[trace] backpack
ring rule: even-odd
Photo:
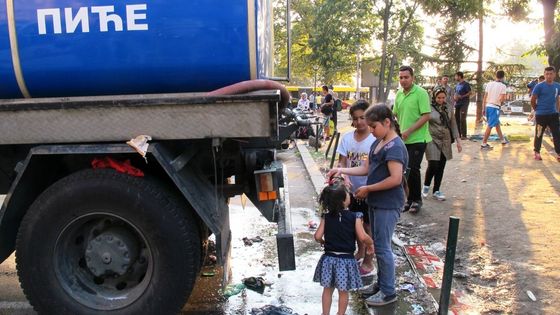
[[[337,99],[334,101],[334,105],[336,109],[336,111],[341,111],[342,109],[342,101],[340,99]]]
[[[295,135],[295,137],[298,139],[307,139],[311,136],[314,136],[314,132],[311,126],[301,126],[296,130]]]
[[[333,111],[333,110],[331,105],[322,105],[321,108],[321,113],[323,113],[325,115],[331,115]]]

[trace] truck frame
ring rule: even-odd
[[[281,108],[279,91],[262,91],[247,94],[213,96],[191,93],[0,100],[0,194],[7,194],[0,212],[0,261],[5,261],[15,250],[18,275],[25,294],[37,312],[57,314],[177,314],[190,295],[204,259],[209,235],[215,234],[218,263],[227,268],[231,238],[228,209],[228,198],[245,193],[268,221],[278,223],[277,244],[280,270],[295,270],[293,238],[290,228],[286,169],[276,158],[276,149],[298,126],[280,123]],[[149,135],[152,139],[144,157],[125,142],[139,135]],[[108,161],[108,167],[95,167],[100,160]]]

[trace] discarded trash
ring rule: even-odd
[[[226,287],[223,291],[223,294],[225,298],[229,298],[230,297],[238,294],[244,290],[246,288],[244,284],[242,283],[238,284],[231,284],[227,286]]]
[[[415,286],[411,283],[405,283],[401,285],[400,285],[398,289],[401,291],[407,291],[411,293],[414,293],[416,291]]]
[[[214,255],[208,255],[208,262],[211,264],[215,264],[217,261],[217,257]]]
[[[312,221],[309,221],[307,225],[310,230],[311,230],[317,229],[318,224],[315,222],[311,220]]]
[[[96,158],[92,160],[91,164],[93,169],[104,168],[102,169],[107,169],[107,168],[116,170],[118,172],[126,174],[137,177],[144,177],[144,172],[136,167],[132,166],[130,160],[120,161],[113,159],[109,157],[105,157],[103,158]]]
[[[464,183],[468,181],[466,179],[462,179],[462,180],[460,181]]]
[[[249,238],[245,237],[241,240],[243,240],[245,246],[252,246],[253,242]]]
[[[548,204],[553,204],[556,202],[553,200],[546,200],[545,203]]]
[[[440,242],[433,243],[430,247],[431,250],[437,252],[443,252],[447,249],[446,248],[444,244]]]
[[[538,301],[537,300],[535,296],[532,292],[528,290],[529,291],[526,291],[527,294],[530,299],[534,302]]]
[[[261,294],[263,293],[265,288],[264,279],[261,277],[247,277],[249,278],[244,278],[242,281],[245,286],[249,289],[259,293]]]
[[[413,304],[412,307],[412,313],[416,315],[423,314],[424,314],[424,309],[421,305],[417,304]]]
[[[423,229],[424,228],[434,226],[438,224],[436,223],[431,223],[429,224],[425,224],[418,226],[419,229]]]
[[[255,237],[250,239],[251,241],[255,243],[255,242],[257,243],[259,242],[263,242],[263,238],[259,237],[261,236],[257,236]]]
[[[215,272],[211,271],[207,271],[209,272],[203,272],[200,274],[204,277],[211,277],[215,276]]]
[[[464,279],[468,278],[468,275],[466,273],[460,272],[454,272],[453,275],[455,278]]]
[[[152,137],[148,135],[140,135],[135,138],[127,142],[126,143],[137,151],[141,156],[145,158],[149,146],[148,141],[152,141]]]
[[[400,247],[403,247],[405,245],[403,241],[398,238],[400,237],[398,237],[394,234],[393,233],[392,239],[392,243]]]
[[[293,310],[285,306],[280,306],[266,305],[260,308],[255,308],[251,309],[251,315],[297,315],[297,313],[294,313]]]

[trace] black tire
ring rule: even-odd
[[[84,170],[65,177],[48,188],[32,205],[24,217],[19,230],[16,245],[16,259],[19,278],[24,292],[36,311],[41,314],[177,314],[188,299],[200,268],[201,255],[200,232],[190,209],[162,187],[145,178],[131,177],[112,170]]]

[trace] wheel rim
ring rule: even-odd
[[[135,302],[148,288],[153,272],[153,257],[149,244],[140,230],[129,221],[119,216],[109,213],[97,212],[78,217],[66,225],[58,236],[55,246],[54,258],[55,274],[66,293],[79,303],[96,310],[113,310],[123,308]]]

